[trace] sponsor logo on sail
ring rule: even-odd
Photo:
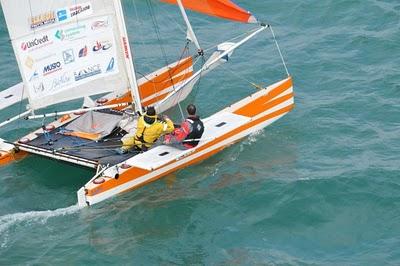
[[[66,8],[59,9],[56,11],[51,11],[47,12],[34,16],[30,17],[30,28],[33,30],[43,26],[53,24],[58,21],[59,22],[66,22],[71,18],[77,16],[81,16],[85,15],[86,16],[91,15],[93,11],[92,7],[90,3],[85,3],[83,4],[77,5]]]
[[[43,75],[45,76],[61,70],[62,69],[61,64],[62,63],[58,61],[48,65],[43,68]]]
[[[25,61],[25,66],[29,68],[30,69],[32,69],[34,64],[34,59],[32,57],[28,56],[27,57]]]
[[[107,67],[106,72],[110,72],[114,70],[115,62],[114,57],[112,57]]]
[[[34,94],[35,93],[39,93],[45,91],[45,88],[43,82],[41,82],[37,84],[33,84],[32,88],[33,87]]]
[[[51,12],[46,12],[36,16],[32,16],[30,20],[31,22],[31,29],[35,29],[40,27],[55,23],[56,21],[56,16],[54,11],[49,11]]]
[[[54,90],[62,88],[66,86],[72,82],[72,77],[66,73],[63,73],[62,75],[53,79],[52,86],[52,90]]]
[[[85,48],[80,49],[79,54],[80,59],[82,57],[86,57],[88,52],[87,46],[83,47]]]
[[[122,37],[123,45],[125,56],[125,58],[129,59],[129,55],[128,42],[126,37]]]
[[[74,72],[75,81],[78,81],[91,77],[102,73],[100,66],[100,64],[95,64],[97,65],[93,65]]]
[[[69,64],[75,61],[75,57],[74,54],[73,49],[69,49],[62,52],[62,53],[64,61],[65,64]]]
[[[92,50],[95,52],[99,52],[108,50],[112,47],[112,43],[108,41],[104,41],[102,42],[96,41],[96,44],[94,45]]]
[[[54,57],[57,55],[54,53],[48,53],[50,54],[42,55],[44,56],[34,58],[34,61],[37,63],[48,59],[52,57]]]
[[[97,20],[92,23],[91,28],[92,30],[96,30],[104,28],[107,28],[109,24],[108,20]]]
[[[83,47],[85,48],[80,49],[79,54],[80,59],[82,57],[86,57],[88,52],[87,46]]]
[[[55,37],[60,40],[64,40],[65,36],[64,35],[63,30],[57,30],[55,34]]]
[[[48,35],[44,35],[44,36],[40,38],[36,38],[30,41],[26,42],[22,42],[21,47],[22,50],[25,51],[30,50],[28,49],[35,48],[33,47],[39,48],[43,46],[51,43],[49,40],[49,39]]]
[[[30,78],[29,81],[30,82],[36,79],[37,77],[38,79],[39,74],[38,73],[36,69]]]
[[[78,15],[85,13],[88,13],[85,15],[90,15],[92,12],[92,8],[90,3],[85,3],[83,4],[82,4],[70,7],[69,10],[70,10],[70,14],[71,18]]]
[[[64,21],[68,19],[68,14],[66,9],[61,9],[57,11],[57,17],[59,22],[60,22]]]
[[[85,32],[86,26],[84,25],[77,25],[79,26],[74,26],[73,28],[57,30],[54,36],[59,40],[62,41],[69,41],[78,39],[83,37],[85,37],[81,34]]]

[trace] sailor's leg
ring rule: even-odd
[[[123,148],[129,149],[133,147],[136,143],[135,142],[135,137],[133,136],[129,136],[131,137],[124,138],[120,141],[122,141],[122,144]]]
[[[122,143],[122,147],[117,149],[116,152],[120,154],[124,154],[126,153],[135,146],[139,146],[138,145],[137,141],[135,141],[135,137],[134,136],[131,136],[127,137],[123,137],[125,138],[121,139]]]

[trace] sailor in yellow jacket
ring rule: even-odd
[[[122,151],[124,153],[128,151],[129,149],[134,148],[138,150],[146,151],[156,142],[158,138],[166,134],[171,133],[174,129],[174,125],[172,121],[168,117],[164,117],[163,121],[160,121],[157,116],[154,107],[148,107],[146,113],[142,116],[138,120],[136,133],[134,137],[127,138],[122,140],[123,144]]]

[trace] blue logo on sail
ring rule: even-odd
[[[73,49],[69,49],[62,52],[62,53],[65,65],[66,64],[67,64],[71,63],[75,61],[75,58],[74,54]]]
[[[68,18],[67,11],[66,9],[62,9],[62,10],[57,11],[57,15],[59,23],[60,22],[66,20]]]
[[[80,81],[80,80],[88,78],[102,73],[99,63],[79,70],[74,72],[75,81]]]
[[[38,77],[39,75],[36,69],[35,71],[30,78],[29,81],[31,81]]]
[[[114,62],[114,57],[112,57],[110,61],[106,70],[106,72],[110,72],[114,70],[115,60]]]

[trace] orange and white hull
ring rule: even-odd
[[[245,137],[266,127],[288,113],[294,106],[294,100],[292,79],[289,77],[255,93],[207,118],[203,119],[205,130],[202,139],[197,147],[187,150],[183,150],[167,145],[160,145],[144,153],[135,156],[121,163],[102,170],[91,180],[77,192],[79,206],[92,205],[123,192],[131,190],[156,180],[170,173],[199,162],[213,155]]]

